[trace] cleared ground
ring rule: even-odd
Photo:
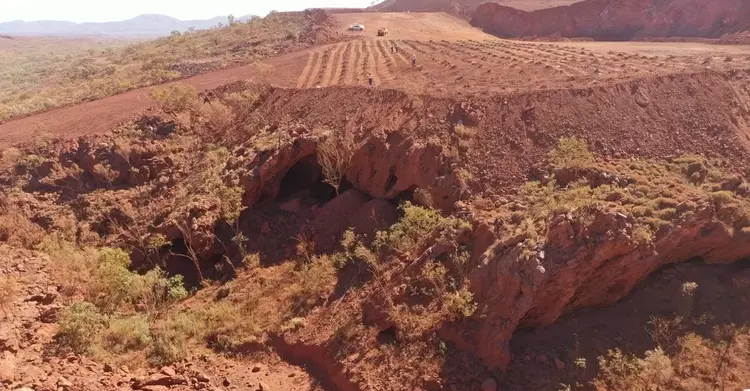
[[[534,90],[590,87],[632,79],[688,72],[750,68],[750,47],[678,43],[618,42],[570,42],[548,43],[514,41],[497,39],[471,27],[465,21],[441,13],[336,14],[342,33],[350,23],[363,23],[369,27],[366,33],[351,33],[353,39],[265,60],[262,67],[251,65],[204,74],[181,81],[202,90],[210,89],[238,80],[248,80],[292,88],[309,88],[335,86],[366,86],[368,75],[372,75],[375,88],[393,88],[415,93],[442,96],[453,96],[502,93],[515,93]],[[0,126],[0,146],[26,141],[41,132],[72,137],[82,134],[105,132],[153,105],[148,87],[104,99],[54,110],[29,117],[9,121]],[[383,38],[374,37],[377,26],[389,27],[390,35]],[[417,56],[417,66],[412,68],[411,57]]]
[[[525,11],[531,11],[561,6],[565,6],[570,5],[581,0],[503,0],[494,0],[503,5]]]
[[[719,45],[699,43],[683,42],[555,42],[554,45],[562,45],[567,47],[584,49],[596,52],[605,52],[614,51],[626,53],[637,53],[643,55],[674,56],[731,56],[750,57],[750,46],[746,45]]]
[[[375,37],[379,28],[389,28],[389,38],[396,39],[438,40],[445,39],[457,40],[462,39],[494,39],[494,37],[471,26],[466,20],[444,13],[415,13],[353,13],[335,14],[334,19],[344,27],[357,23],[365,24],[366,32],[351,32],[344,30],[348,35],[355,36]]]

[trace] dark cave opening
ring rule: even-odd
[[[323,204],[331,200],[337,196],[336,189],[325,181],[323,170],[317,159],[317,155],[313,154],[300,160],[289,169],[281,180],[276,200],[282,202],[301,196],[308,196],[314,198],[319,204]],[[339,188],[339,194],[353,187],[350,182],[343,180]]]

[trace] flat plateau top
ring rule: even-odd
[[[366,26],[366,32],[344,32],[351,36],[370,37],[375,37],[379,28],[389,28],[389,37],[396,39],[441,40],[478,39],[494,39],[493,36],[471,26],[466,20],[444,13],[406,12],[408,13],[351,13],[333,14],[334,19],[342,26],[347,27],[358,22]]]

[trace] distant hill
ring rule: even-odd
[[[128,20],[116,22],[88,23],[77,23],[61,21],[35,21],[31,22],[15,21],[0,23],[0,34],[23,36],[80,36],[101,35],[131,37],[133,36],[152,37],[168,35],[174,30],[185,31],[192,27],[196,29],[206,29],[214,27],[221,23],[227,24],[227,17],[223,16],[202,20],[189,20],[185,21],[163,15],[141,15]],[[237,21],[245,21],[254,17],[250,15],[237,17]]]

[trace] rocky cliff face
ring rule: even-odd
[[[641,245],[634,240],[632,220],[627,215],[616,213],[601,213],[587,227],[571,221],[570,216],[558,215],[550,220],[545,245],[532,255],[523,255],[523,249],[511,241],[498,241],[480,257],[479,264],[470,277],[477,300],[488,307],[487,318],[480,322],[478,331],[472,338],[478,354],[488,364],[501,367],[510,363],[509,344],[515,329],[549,326],[562,315],[574,309],[611,305],[624,297],[643,279],[662,266],[691,259],[699,258],[708,263],[730,263],[750,256],[750,237],[747,233],[733,234],[732,229],[717,221],[717,210],[711,205],[704,205],[692,218],[664,231],[659,238],[649,245]]]
[[[530,12],[521,11],[495,3],[486,3],[478,7],[472,18],[472,24],[490,33],[504,37],[532,37],[537,36],[588,37],[605,40],[624,40],[640,37],[695,37],[718,38],[725,34],[734,33],[750,29],[750,4],[742,0],[725,0],[709,2],[694,0],[674,0],[664,1],[642,0],[587,0],[575,4]]]

